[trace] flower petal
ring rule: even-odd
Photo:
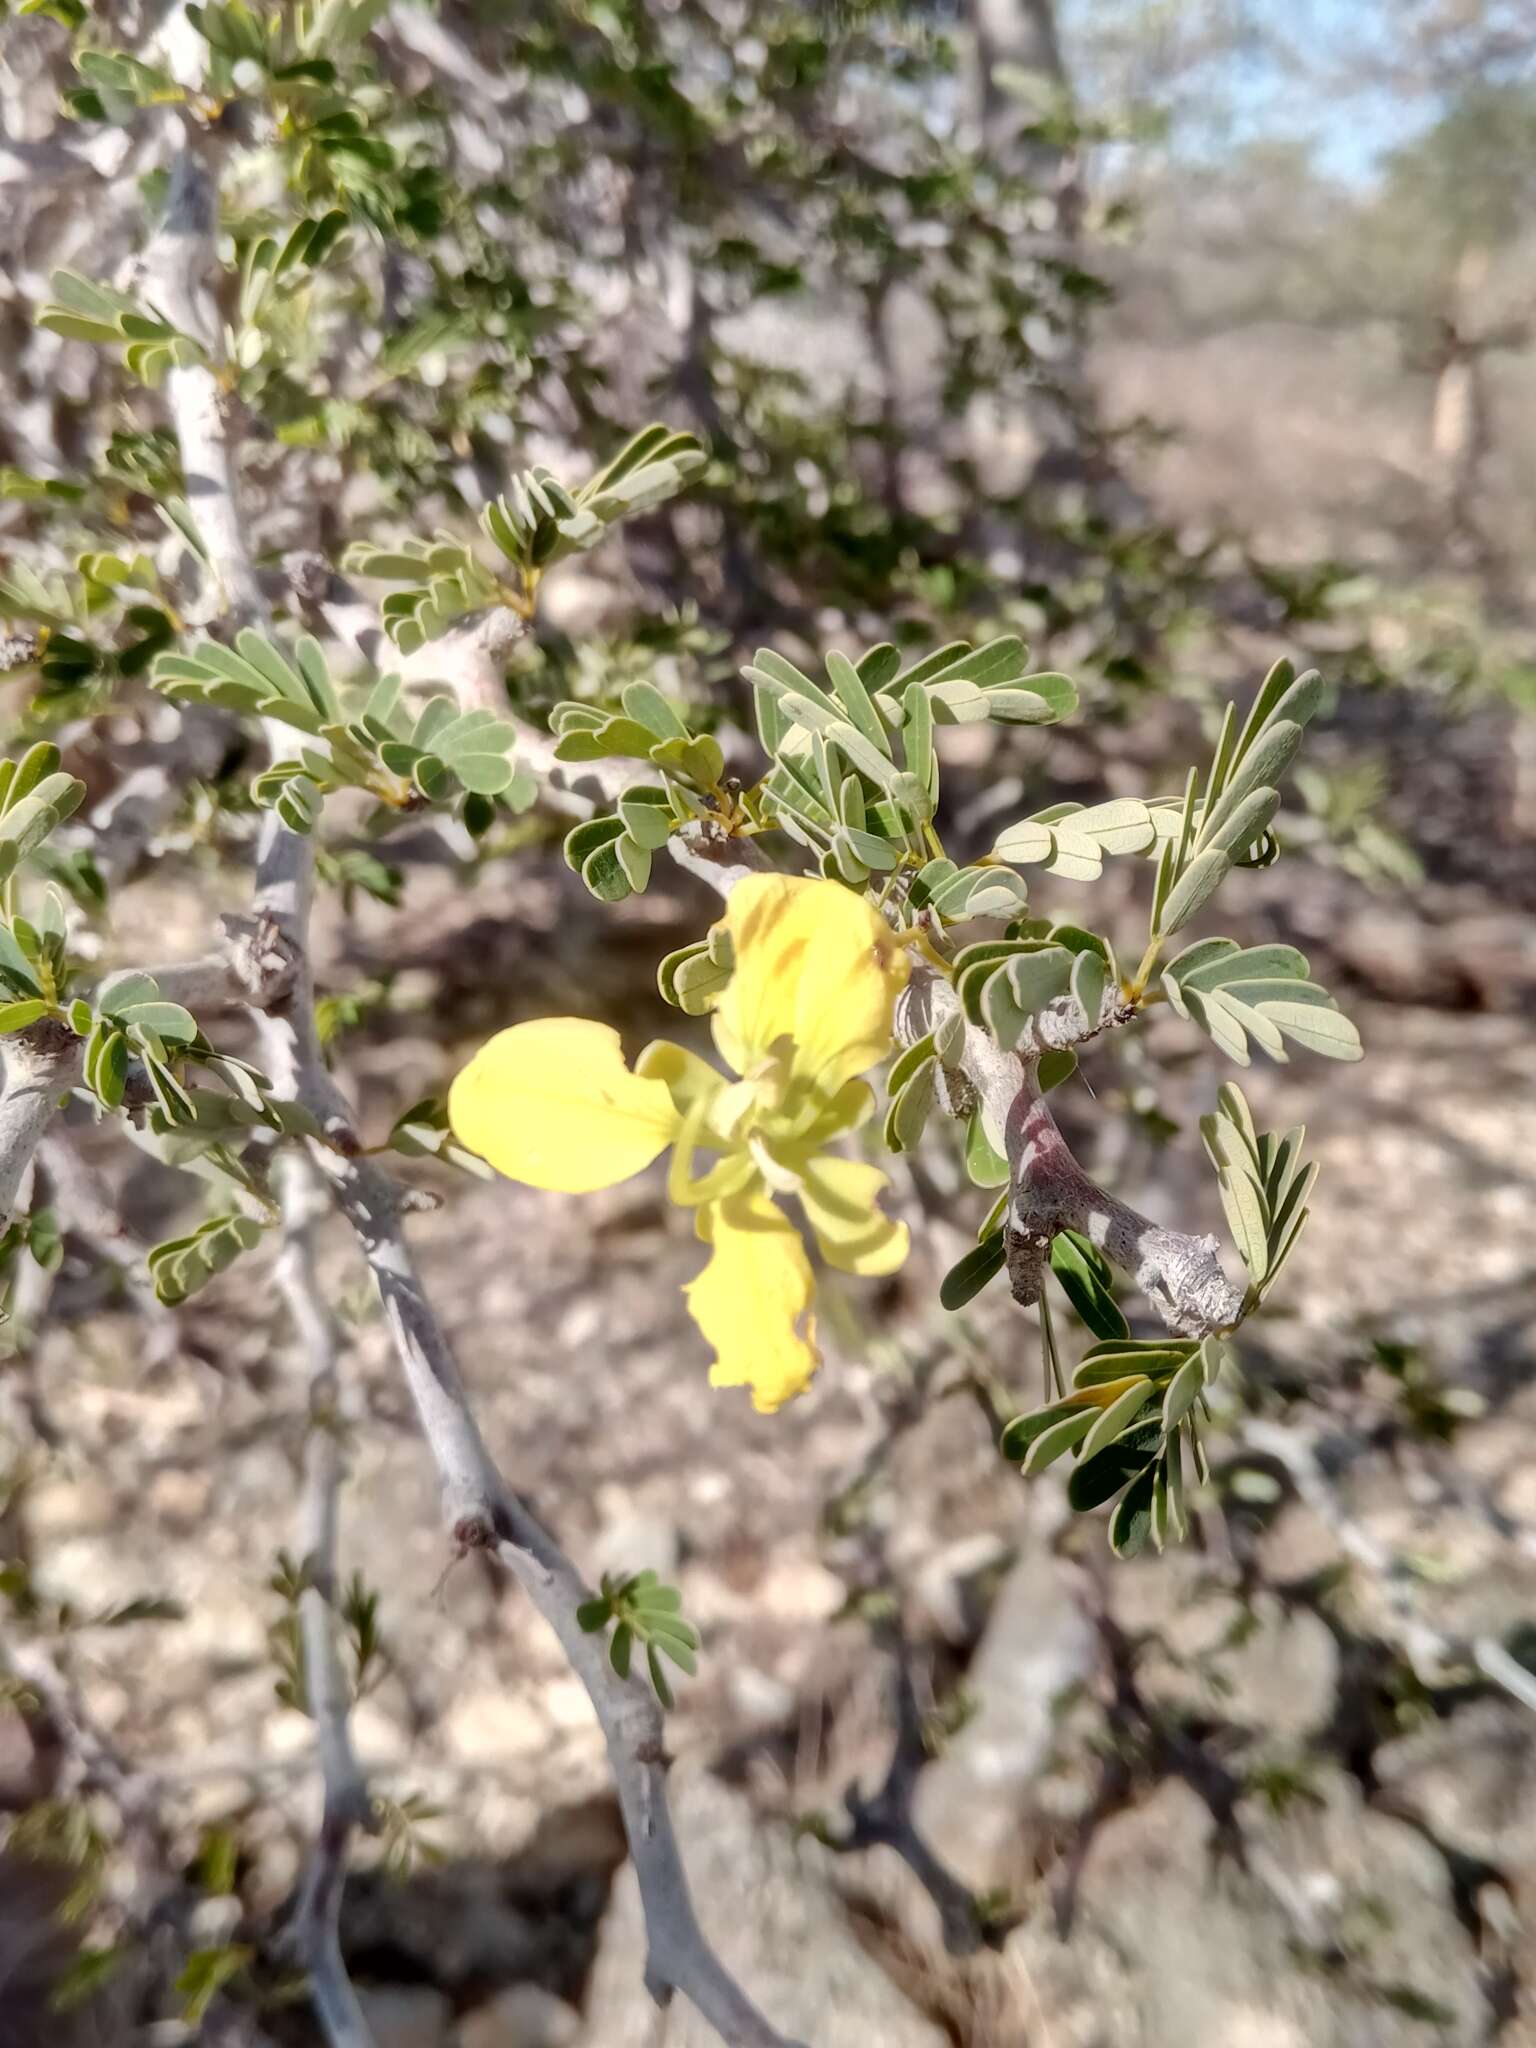
[[[877,1063],[890,1048],[893,1004],[908,975],[908,960],[886,923],[863,898],[833,881],[757,874],[738,883],[731,893],[724,922],[731,933],[736,965],[716,1010],[716,1044],[738,1073],[747,1074],[782,1040],[791,1040],[792,1074],[829,1093]]]
[[[698,1103],[711,1103],[728,1085],[724,1077],[692,1051],[666,1040],[656,1040],[645,1046],[635,1063],[635,1074],[666,1083],[680,1118]]]
[[[763,1196],[746,1193],[712,1205],[700,1213],[699,1232],[712,1246],[712,1256],[701,1274],[685,1288],[690,1313],[717,1354],[709,1380],[717,1387],[750,1386],[756,1409],[770,1413],[806,1387],[820,1363],[811,1308],[815,1281],[797,1229]]]
[[[805,1168],[799,1198],[814,1231],[820,1251],[832,1267],[863,1276],[882,1276],[895,1271],[905,1260],[909,1247],[908,1227],[883,1215],[875,1203],[888,1182],[888,1177],[877,1168],[863,1162],[823,1156],[811,1160]]]
[[[633,1075],[625,1065],[618,1033],[610,1027],[582,1019],[554,1018],[526,1022],[499,1033],[485,1044],[453,1081],[448,1101],[450,1123],[457,1139],[508,1177],[545,1190],[585,1192],[614,1185],[646,1167],[675,1136],[681,1121],[665,1081]]]

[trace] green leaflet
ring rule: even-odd
[[[1002,1228],[997,1228],[957,1262],[946,1275],[940,1287],[940,1302],[945,1309],[953,1312],[963,1307],[1002,1270],[1006,1262],[1005,1234]]]

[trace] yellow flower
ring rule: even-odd
[[[672,1147],[670,1198],[697,1211],[697,1233],[712,1249],[706,1268],[685,1290],[692,1315],[717,1354],[709,1378],[717,1386],[748,1385],[759,1410],[771,1411],[805,1387],[820,1362],[812,1310],[815,1283],[800,1235],[775,1199],[794,1195],[828,1264],[862,1276],[891,1273],[906,1257],[909,1235],[875,1206],[887,1178],[873,1166],[827,1153],[828,1143],[864,1121],[874,1097],[860,1077],[891,1049],[893,1003],[907,976],[907,959],[887,925],[864,900],[832,881],[764,875],[747,878],[732,891],[724,920],[736,964],[713,1018],[715,1045],[737,1078],[731,1081],[697,1056],[665,1040],[649,1045],[630,1071],[613,1029],[581,1018],[544,1019],[512,1027],[490,1039],[455,1080],[449,1095],[449,1118],[458,1139],[508,1177],[545,1189],[580,1193],[618,1183]],[[697,1154],[715,1155],[696,1172]]]

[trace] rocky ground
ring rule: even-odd
[[[928,1222],[904,1274],[827,1301],[828,1366],[809,1398],[771,1419],[704,1384],[705,1353],[679,1298],[698,1251],[652,1175],[607,1195],[569,1199],[420,1172],[446,1199],[414,1232],[495,1451],[590,1572],[651,1564],[678,1582],[706,1649],[671,1721],[678,1818],[707,1924],[781,2027],[815,2045],[1268,2048],[1536,2040],[1536,1715],[1467,1662],[1469,1644],[1536,1642],[1536,1115],[1529,1008],[1381,1000],[1353,1002],[1370,1054],[1359,1069],[1306,1061],[1250,1077],[1258,1114],[1308,1122],[1323,1178],[1278,1311],[1243,1349],[1247,1418],[1236,1412],[1197,1544],[1177,1555],[1113,1566],[1096,1524],[1072,1525],[1053,1482],[1023,1483],[997,1459],[979,1405],[953,1386],[967,1365],[1034,1397],[1034,1327],[994,1291],[958,1320],[936,1309],[936,1280],[973,1232],[981,1204],[943,1157],[898,1195]],[[474,1562],[449,1565],[427,1464],[347,1243],[325,1242],[326,1273],[349,1326],[352,1406],[343,1560],[378,1592],[389,1661],[355,1711],[357,1745],[379,1793],[429,1806],[408,1873],[365,1845],[343,1932],[382,2048],[639,2048],[658,2039],[641,1985],[639,1912],[587,1699],[518,1592]],[[275,1704],[273,1560],[293,1542],[304,1394],[268,1274],[253,1260],[177,1314],[148,1325],[115,1296],[100,1246],[72,1241],[52,1319],[13,1373],[37,1435],[30,1482],[13,1511],[50,1593],[91,1611],[153,1593],[177,1600],[185,1619],[81,1634],[77,1665],[95,1719],[154,1784],[159,1810],[188,1855],[210,1828],[239,1834],[242,1926],[258,1930],[283,1906],[316,1816],[309,1723]],[[679,1021],[637,991],[690,906],[649,896],[598,951],[553,862],[461,898],[423,871],[400,924],[365,914],[331,932],[331,977],[355,988],[411,966],[343,1044],[372,1127],[442,1081],[469,1042],[510,1017],[572,1008],[621,1018],[632,1044]],[[890,1849],[834,1853],[846,1787],[879,1783],[891,1752],[892,1635],[846,1609],[876,1565],[899,1591],[900,1652],[935,1751],[917,1780],[916,1821],[942,1858],[1014,1923],[997,1947],[947,1955],[934,1906]],[[1191,1128],[1211,1065],[1123,1066],[1108,1054],[1067,1105],[1073,1131],[1149,1209],[1219,1227]],[[144,1161],[124,1192],[145,1231],[174,1213],[167,1177]],[[1101,1113],[1149,1086],[1179,1134]],[[0,1767],[12,1792],[43,1767],[12,1726]],[[1309,922],[1306,900],[1255,895],[1257,920]],[[317,2040],[298,2007],[270,2023],[294,2047]],[[1277,1425],[1312,1459],[1303,1470],[1272,1453]],[[1356,892],[1351,916],[1406,915]],[[667,2048],[707,2040],[678,2013]]]

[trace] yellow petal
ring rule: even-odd
[[[699,1102],[685,1117],[669,1163],[667,1192],[669,1200],[678,1206],[698,1208],[744,1190],[758,1178],[758,1170],[745,1147],[734,1147],[697,1176],[694,1171],[694,1156],[698,1147],[711,1141],[704,1124],[709,1104]]]
[[[815,1283],[799,1233],[764,1196],[737,1195],[700,1213],[699,1231],[712,1245],[712,1256],[701,1274],[685,1290],[691,1315],[718,1355],[709,1375],[712,1386],[750,1386],[755,1408],[770,1413],[805,1388],[820,1363],[811,1308]]]
[[[672,1139],[681,1123],[666,1082],[633,1075],[625,1065],[618,1033],[608,1026],[581,1019],[555,1018],[527,1022],[498,1033],[476,1054],[451,1085],[448,1102],[450,1125],[460,1141],[506,1176],[549,1191],[585,1192],[614,1185],[646,1167]]]
[[[794,1075],[829,1093],[877,1063],[889,1051],[894,1000],[906,980],[909,962],[891,930],[863,898],[833,881],[754,874],[731,891],[725,921],[733,942],[735,968],[715,1013],[715,1042],[738,1073],[746,1074],[784,1039],[792,1042],[791,1061]]]
[[[793,1144],[816,1151],[833,1138],[855,1129],[867,1121],[877,1105],[874,1094],[867,1083],[857,1079],[846,1084],[831,1097],[816,1096],[807,1104],[802,1129],[798,1120],[791,1134]]]
[[[856,1161],[824,1156],[813,1159],[805,1169],[798,1197],[814,1230],[820,1250],[829,1264],[841,1270],[865,1276],[882,1276],[895,1271],[905,1260],[909,1247],[908,1227],[883,1215],[875,1204],[889,1180],[877,1167]]]
[[[667,1085],[674,1105],[681,1117],[699,1103],[711,1103],[727,1086],[725,1078],[691,1051],[666,1040],[656,1040],[647,1045],[635,1061],[635,1073],[643,1078],[663,1081]]]

